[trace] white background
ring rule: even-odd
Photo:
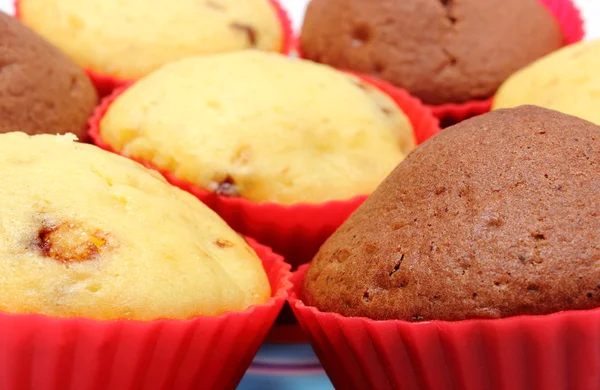
[[[600,38],[600,0],[574,0],[581,10],[586,22],[587,39]],[[309,0],[279,0],[290,12],[294,21],[294,25],[298,30],[302,24],[302,15],[304,15],[304,11]]]
[[[574,0],[583,12],[586,23],[586,30],[588,33],[588,39],[595,38],[600,38],[600,0]],[[283,5],[288,9],[294,21],[294,25],[298,30],[300,28],[305,8],[309,0],[280,0]],[[12,13],[12,6],[13,0],[0,0],[0,10],[10,13]]]
[[[587,39],[600,38],[600,0],[574,0],[582,12],[586,21]],[[310,0],[279,0],[289,11],[293,18],[295,27],[299,29],[302,22],[302,18],[305,8],[309,1]]]

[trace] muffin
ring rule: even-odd
[[[2,229],[4,243],[0,276],[0,288],[4,293],[0,303],[0,310],[15,313],[38,313],[62,317],[83,316],[88,318],[109,319],[122,318],[148,320],[159,318],[185,318],[201,315],[218,315],[226,312],[243,310],[252,305],[263,304],[271,295],[269,284],[260,260],[248,244],[211,210],[189,194],[170,185],[159,175],[135,163],[92,146],[73,143],[73,137],[40,136],[30,137],[20,133],[11,133],[2,136],[0,156],[3,169],[3,184],[0,195],[5,223]]]
[[[251,240],[246,241],[232,230],[212,211],[188,193],[170,185],[159,175],[131,161],[92,146],[73,142],[74,136],[28,135],[19,132],[0,135],[3,185],[0,193],[3,215],[0,231],[3,242],[0,269],[0,353],[12,359],[0,359],[4,389],[11,390],[30,388],[58,389],[137,388],[170,389],[235,388],[285,301],[289,284],[289,267],[268,249]]]
[[[566,47],[539,60],[510,77],[499,90],[494,99],[493,109],[506,108],[527,104],[532,104],[555,110],[582,118],[600,125],[600,112],[597,108],[600,104],[600,76],[597,71],[600,67],[600,40],[583,42]]]
[[[524,106],[511,110],[500,110],[446,130],[417,150],[397,168],[365,203],[326,243],[315,258],[304,281],[304,297],[307,304],[348,316],[363,316],[379,320],[398,319],[409,321],[456,320],[475,318],[500,318],[523,314],[544,314],[570,309],[589,309],[599,306],[600,250],[593,244],[600,239],[600,219],[594,217],[600,208],[600,200],[595,194],[600,182],[600,170],[592,161],[600,156],[600,127],[573,117],[533,106]]]
[[[334,199],[346,199],[370,193],[414,147],[415,141],[409,120],[390,98],[362,81],[324,66],[269,53],[247,51],[213,56],[189,58],[166,66],[129,88],[113,102],[100,123],[100,136],[111,148],[128,157],[149,162],[160,170],[171,172],[178,178],[192,183],[205,190],[258,202],[273,202],[291,204],[300,202],[319,203]]]
[[[252,48],[269,51],[282,51],[288,43],[288,27],[283,12],[276,2],[269,0],[209,0],[205,1],[187,0],[172,1],[162,0],[121,2],[116,0],[61,0],[49,2],[44,0],[18,0],[18,14],[23,21],[63,50],[81,66],[97,74],[110,76],[120,79],[139,79],[165,64],[185,57],[234,51]]]
[[[294,278],[295,286],[290,303],[336,388],[465,389],[593,389],[600,379],[600,356],[596,353],[600,318],[600,247],[599,196],[600,170],[596,162],[600,156],[600,127],[589,122],[532,105],[489,113],[448,128],[416,149],[324,245],[309,267],[303,267]]]
[[[312,0],[308,6],[301,35],[300,44],[303,57],[318,62],[375,76],[407,90],[428,105],[440,105],[470,103],[468,106],[445,106],[438,109],[439,116],[469,114],[460,112],[461,108],[476,114],[489,110],[489,103],[473,101],[490,98],[505,79],[522,67],[572,41],[581,40],[583,33],[578,12],[569,1],[550,2],[535,0],[446,1],[430,0],[392,0],[378,1]]]
[[[136,83],[122,93],[118,91],[104,101],[92,120],[91,133],[98,145],[137,160],[160,171],[172,182],[193,193],[215,210],[235,229],[272,247],[294,265],[311,259],[322,243],[347,217],[414,146],[439,130],[437,122],[426,108],[405,92],[371,79],[336,71],[326,66],[264,52],[246,51],[210,56],[189,58],[166,66]]]
[[[17,130],[31,134],[49,133],[54,134],[74,133],[82,141],[87,140],[87,121],[97,102],[97,96],[93,86],[83,71],[57,49],[17,20],[0,11],[0,134]]]

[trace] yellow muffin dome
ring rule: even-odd
[[[283,43],[283,32],[276,10],[268,0],[69,0],[19,0],[21,19],[36,31],[67,53],[81,66],[103,74],[107,74],[126,79],[138,79],[166,63],[192,55],[209,54],[253,48],[272,51],[281,51]]]
[[[316,203],[370,193],[416,145],[410,123],[390,97],[354,77],[325,66],[272,53],[245,51],[211,56],[189,58],[168,65],[134,84],[114,101],[100,123],[100,136],[110,147],[126,156],[146,161],[204,189],[241,197],[257,202],[268,201],[286,204],[302,202]]]
[[[512,107],[529,104],[556,110],[568,114],[579,117],[600,125],[600,40],[595,40],[578,43],[564,48],[541,59],[517,73],[507,80],[498,92],[494,100],[493,109]]]
[[[0,134],[0,169],[3,182],[0,191],[0,206],[2,210],[0,258],[0,310],[19,313],[40,313],[53,316],[81,316],[100,319],[125,319],[186,318],[198,315],[217,315],[229,311],[243,310],[251,305],[264,303],[270,295],[270,287],[260,260],[251,248],[214,213],[192,196],[168,184],[158,175],[129,160],[91,146],[74,142],[72,136],[28,136],[23,133]]]

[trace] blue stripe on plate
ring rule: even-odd
[[[239,386],[237,390],[266,390],[270,389],[285,390],[301,390],[305,389],[316,390],[332,390],[333,387],[319,363],[318,359],[309,344],[265,344],[261,348]]]

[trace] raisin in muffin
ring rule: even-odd
[[[117,0],[20,0],[18,4],[20,17],[28,25],[62,49],[80,65],[97,73],[125,79],[138,79],[164,64],[193,55],[209,54],[253,48],[272,51],[282,50],[284,32],[276,10],[270,0],[130,0],[125,2]]]
[[[594,40],[575,44],[562,49],[539,60],[510,77],[501,87],[494,99],[493,109],[506,108],[527,104],[531,104],[552,109],[588,120],[600,125],[600,72],[600,40]]]
[[[391,98],[358,78],[312,62],[293,59],[278,54],[255,51],[245,51],[218,55],[188,58],[168,65],[136,83],[115,99],[100,122],[99,131],[103,142],[122,155],[142,161],[200,188],[225,195],[241,197],[255,202],[298,203],[319,203],[331,200],[345,200],[358,195],[369,194],[414,147],[415,141],[410,121]]]
[[[489,113],[447,129],[417,148],[385,181],[362,206],[322,247],[307,272],[303,287],[303,299],[308,305],[349,316],[364,316],[379,320],[396,319],[412,321],[433,320],[459,320],[477,318],[498,318],[524,314],[543,314],[572,309],[588,309],[600,306],[600,198],[598,192],[600,183],[600,127],[583,120],[533,105]]]
[[[87,140],[86,123],[97,102],[97,96],[93,86],[83,71],[62,53],[19,21],[0,11],[0,132],[21,131],[31,134],[45,133],[62,134],[69,132],[76,134],[80,140]]]
[[[429,104],[457,103],[491,97],[503,81],[514,72],[538,58],[561,47],[564,39],[558,23],[550,12],[537,0],[467,0],[463,1],[417,0],[312,0],[308,7],[301,35],[301,50],[305,58],[337,67],[374,75],[405,89]]]
[[[251,248],[213,212],[192,196],[170,185],[159,175],[134,162],[90,145],[73,142],[73,136],[29,135],[22,133],[0,134],[0,158],[3,182],[0,199],[3,216],[0,231],[2,242],[0,269],[0,310],[15,313],[38,313],[61,317],[80,316],[99,319],[126,319],[185,318],[201,315],[217,315],[230,311],[242,310],[251,305],[264,303],[270,297],[270,286],[260,260]]]

